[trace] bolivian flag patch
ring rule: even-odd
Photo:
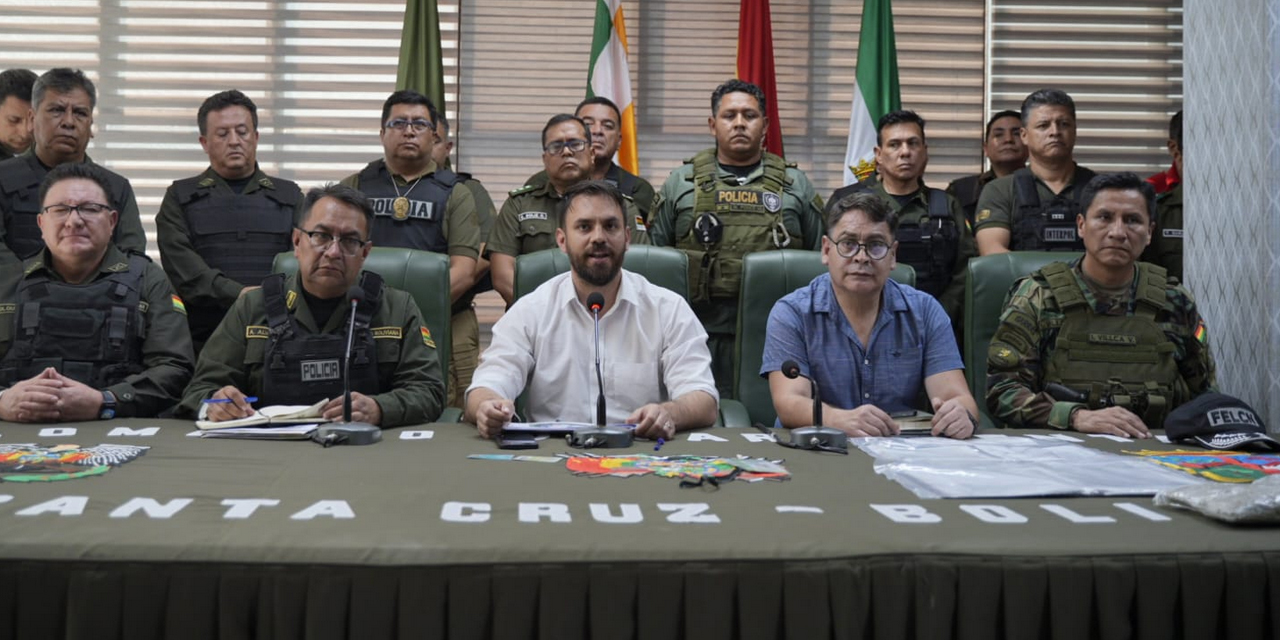
[[[424,345],[434,349],[436,348],[436,345],[429,330],[426,326],[421,326],[421,333]]]
[[[172,305],[174,310],[184,315],[188,314],[187,313],[184,302],[176,295],[171,295]]]
[[[1198,322],[1194,335],[1195,339],[1202,343],[1207,343],[1207,329],[1202,318]]]

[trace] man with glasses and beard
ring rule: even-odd
[[[913,410],[922,389],[926,393],[933,412],[932,435],[965,439],[974,433],[978,409],[963,377],[963,365],[947,316],[932,296],[888,279],[896,263],[897,216],[883,200],[871,193],[859,192],[837,201],[830,209],[821,250],[828,272],[778,301],[769,316],[760,375],[767,377],[780,427],[792,428],[811,425],[813,404],[810,380],[816,381],[823,403],[823,424],[855,436],[888,436],[900,433],[890,413]],[[782,363],[790,359],[799,364],[800,376],[791,380],[782,373]]]
[[[557,222],[554,212],[566,191],[575,184],[589,180],[593,166],[590,129],[583,120],[574,115],[560,114],[551,118],[544,127],[541,138],[546,181],[531,182],[518,189],[511,191],[499,214],[491,232],[486,249],[490,263],[493,286],[509,306],[513,302],[515,265],[517,256],[557,247]],[[642,244],[648,243],[647,233],[639,210],[632,201],[624,196],[624,209],[631,242]]]
[[[300,226],[293,231],[292,243],[299,270],[293,275],[274,274],[262,282],[262,286],[241,295],[208,341],[198,361],[194,378],[183,394],[182,410],[201,419],[220,421],[247,417],[254,411],[246,396],[257,396],[257,405],[309,405],[328,398],[322,413],[327,420],[343,418],[343,388],[342,371],[351,314],[355,314],[356,328],[350,370],[352,420],[387,427],[430,422],[438,418],[444,405],[445,386],[434,340],[424,324],[419,309],[408,293],[385,286],[377,274],[360,271],[373,244],[369,237],[374,211],[367,197],[350,187],[332,184],[310,190],[304,200]]]
[[[570,186],[557,206],[556,244],[569,258],[572,270],[553,278],[516,302],[494,326],[492,344],[483,354],[467,396],[466,420],[476,424],[482,437],[493,438],[515,417],[514,399],[527,390],[527,421],[592,422],[599,389],[593,363],[595,352],[590,339],[594,332],[594,319],[586,301],[594,292],[604,296],[599,316],[604,387],[609,423],[636,423],[636,436],[669,439],[678,431],[709,426],[716,420],[718,396],[711,374],[705,331],[685,300],[677,294],[649,283],[644,277],[621,269],[630,240],[626,200],[614,186],[602,181],[589,181]]]

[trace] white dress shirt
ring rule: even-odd
[[[552,278],[516,302],[493,326],[491,344],[483,353],[468,390],[485,387],[510,400],[528,390],[524,421],[595,422],[598,387],[594,365],[595,351],[593,315],[577,300],[570,272]],[[711,371],[706,332],[684,298],[671,291],[652,284],[638,274],[621,270],[622,279],[616,302],[600,319],[601,355],[608,423],[623,423],[634,410],[648,403],[664,402],[694,391],[704,391],[719,402]]]

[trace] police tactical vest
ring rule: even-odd
[[[274,274],[262,282],[269,332],[263,365],[260,405],[310,405],[324,398],[334,399],[343,396],[343,372],[350,304],[344,300],[342,331],[334,333],[312,333],[300,324],[287,308],[284,274]],[[360,300],[356,308],[354,337],[350,367],[350,387],[353,392],[373,395],[379,392],[378,358],[370,323],[381,302],[383,281],[376,273],[366,271],[361,274],[361,286],[366,293],[366,299]]]
[[[792,181],[786,174],[787,164],[778,156],[765,151],[762,161],[764,169],[762,178],[744,186],[719,181],[719,169],[714,148],[699,153],[685,163],[692,163],[695,199],[689,230],[680,237],[675,246],[689,254],[690,302],[703,302],[717,298],[736,299],[740,288],[743,256],[752,252],[785,248],[793,239],[785,226],[783,216],[783,191]],[[706,221],[700,224],[721,226],[711,242],[706,242],[699,232],[700,218]]]
[[[917,222],[909,224],[900,221],[895,237],[898,244],[897,261],[912,266],[916,273],[916,288],[935,297],[939,296],[951,282],[956,260],[959,254],[960,232],[951,213],[947,195],[943,190],[929,188],[928,193],[928,214]],[[856,184],[853,192],[870,191],[876,183],[873,178]]]
[[[398,189],[382,159],[368,164],[359,174],[359,190],[369,198],[375,213],[371,238],[375,246],[408,248],[443,253],[448,251],[448,241],[444,233],[443,224],[447,202],[454,186],[460,181],[451,170],[440,168],[414,182]],[[399,196],[408,199],[409,208],[397,210],[394,203]]]
[[[1056,382],[1088,396],[1089,409],[1097,409],[1114,405],[1131,409],[1150,427],[1161,428],[1166,414],[1190,395],[1175,362],[1175,346],[1154,320],[1167,301],[1165,269],[1139,262],[1133,307],[1129,315],[1119,316],[1094,314],[1069,265],[1054,262],[1038,271],[1048,283],[1064,317],[1043,377],[1045,384]]]
[[[0,173],[0,189],[7,204],[7,208],[4,212],[4,222],[6,230],[5,241],[11,251],[22,261],[32,257],[45,247],[37,221],[37,217],[41,208],[38,193],[44,171],[37,173],[33,166],[34,162],[38,167],[38,161],[31,157],[20,156],[5,163]]]
[[[292,182],[274,179],[275,189],[262,188],[250,194],[217,193],[209,186],[201,187],[200,182],[210,179],[197,176],[174,182],[174,191],[189,230],[194,248],[210,267],[221,271],[232,280],[247,285],[259,282],[270,274],[275,254],[290,250],[294,213],[301,196],[299,188]]]
[[[1018,217],[1011,231],[1010,249],[1018,251],[1084,251],[1083,241],[1077,235],[1076,218],[1082,210],[1079,198],[1084,187],[1095,175],[1092,171],[1078,166],[1074,182],[1046,204],[1041,202],[1032,172],[1026,167],[1014,172],[1015,200]]]
[[[140,304],[143,292],[143,279],[149,259],[142,255],[131,254],[127,268],[86,284],[70,284],[53,280],[45,271],[22,280],[18,290],[14,338],[9,351],[0,362],[0,385],[8,386],[36,375],[50,366],[66,376],[97,389],[108,387],[144,370],[142,349],[146,328]]]

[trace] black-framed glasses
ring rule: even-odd
[[[312,247],[323,253],[336,241],[342,254],[349,257],[357,255],[368,242],[352,236],[344,236],[336,237],[328,232],[312,230],[307,230],[298,226],[298,230],[307,235]]]
[[[436,125],[430,121],[425,119],[415,119],[411,120],[402,118],[398,118],[386,122],[384,126],[388,129],[402,131],[409,129],[416,133],[420,133],[427,130],[436,131]]]
[[[583,151],[590,144],[589,141],[582,139],[570,139],[570,140],[550,142],[544,145],[543,150],[550,155],[560,155],[567,148],[576,153]]]
[[[847,258],[851,258],[857,255],[859,251],[865,250],[869,258],[873,260],[880,260],[884,258],[888,255],[890,248],[890,244],[879,240],[874,240],[864,243],[860,243],[853,239],[847,238],[839,240],[832,240],[835,245],[837,253],[842,257]]]
[[[93,202],[85,202],[77,205],[57,204],[47,206],[42,209],[44,214],[57,219],[63,219],[69,216],[73,211],[78,213],[82,219],[94,219],[113,210],[111,206],[105,204]]]

